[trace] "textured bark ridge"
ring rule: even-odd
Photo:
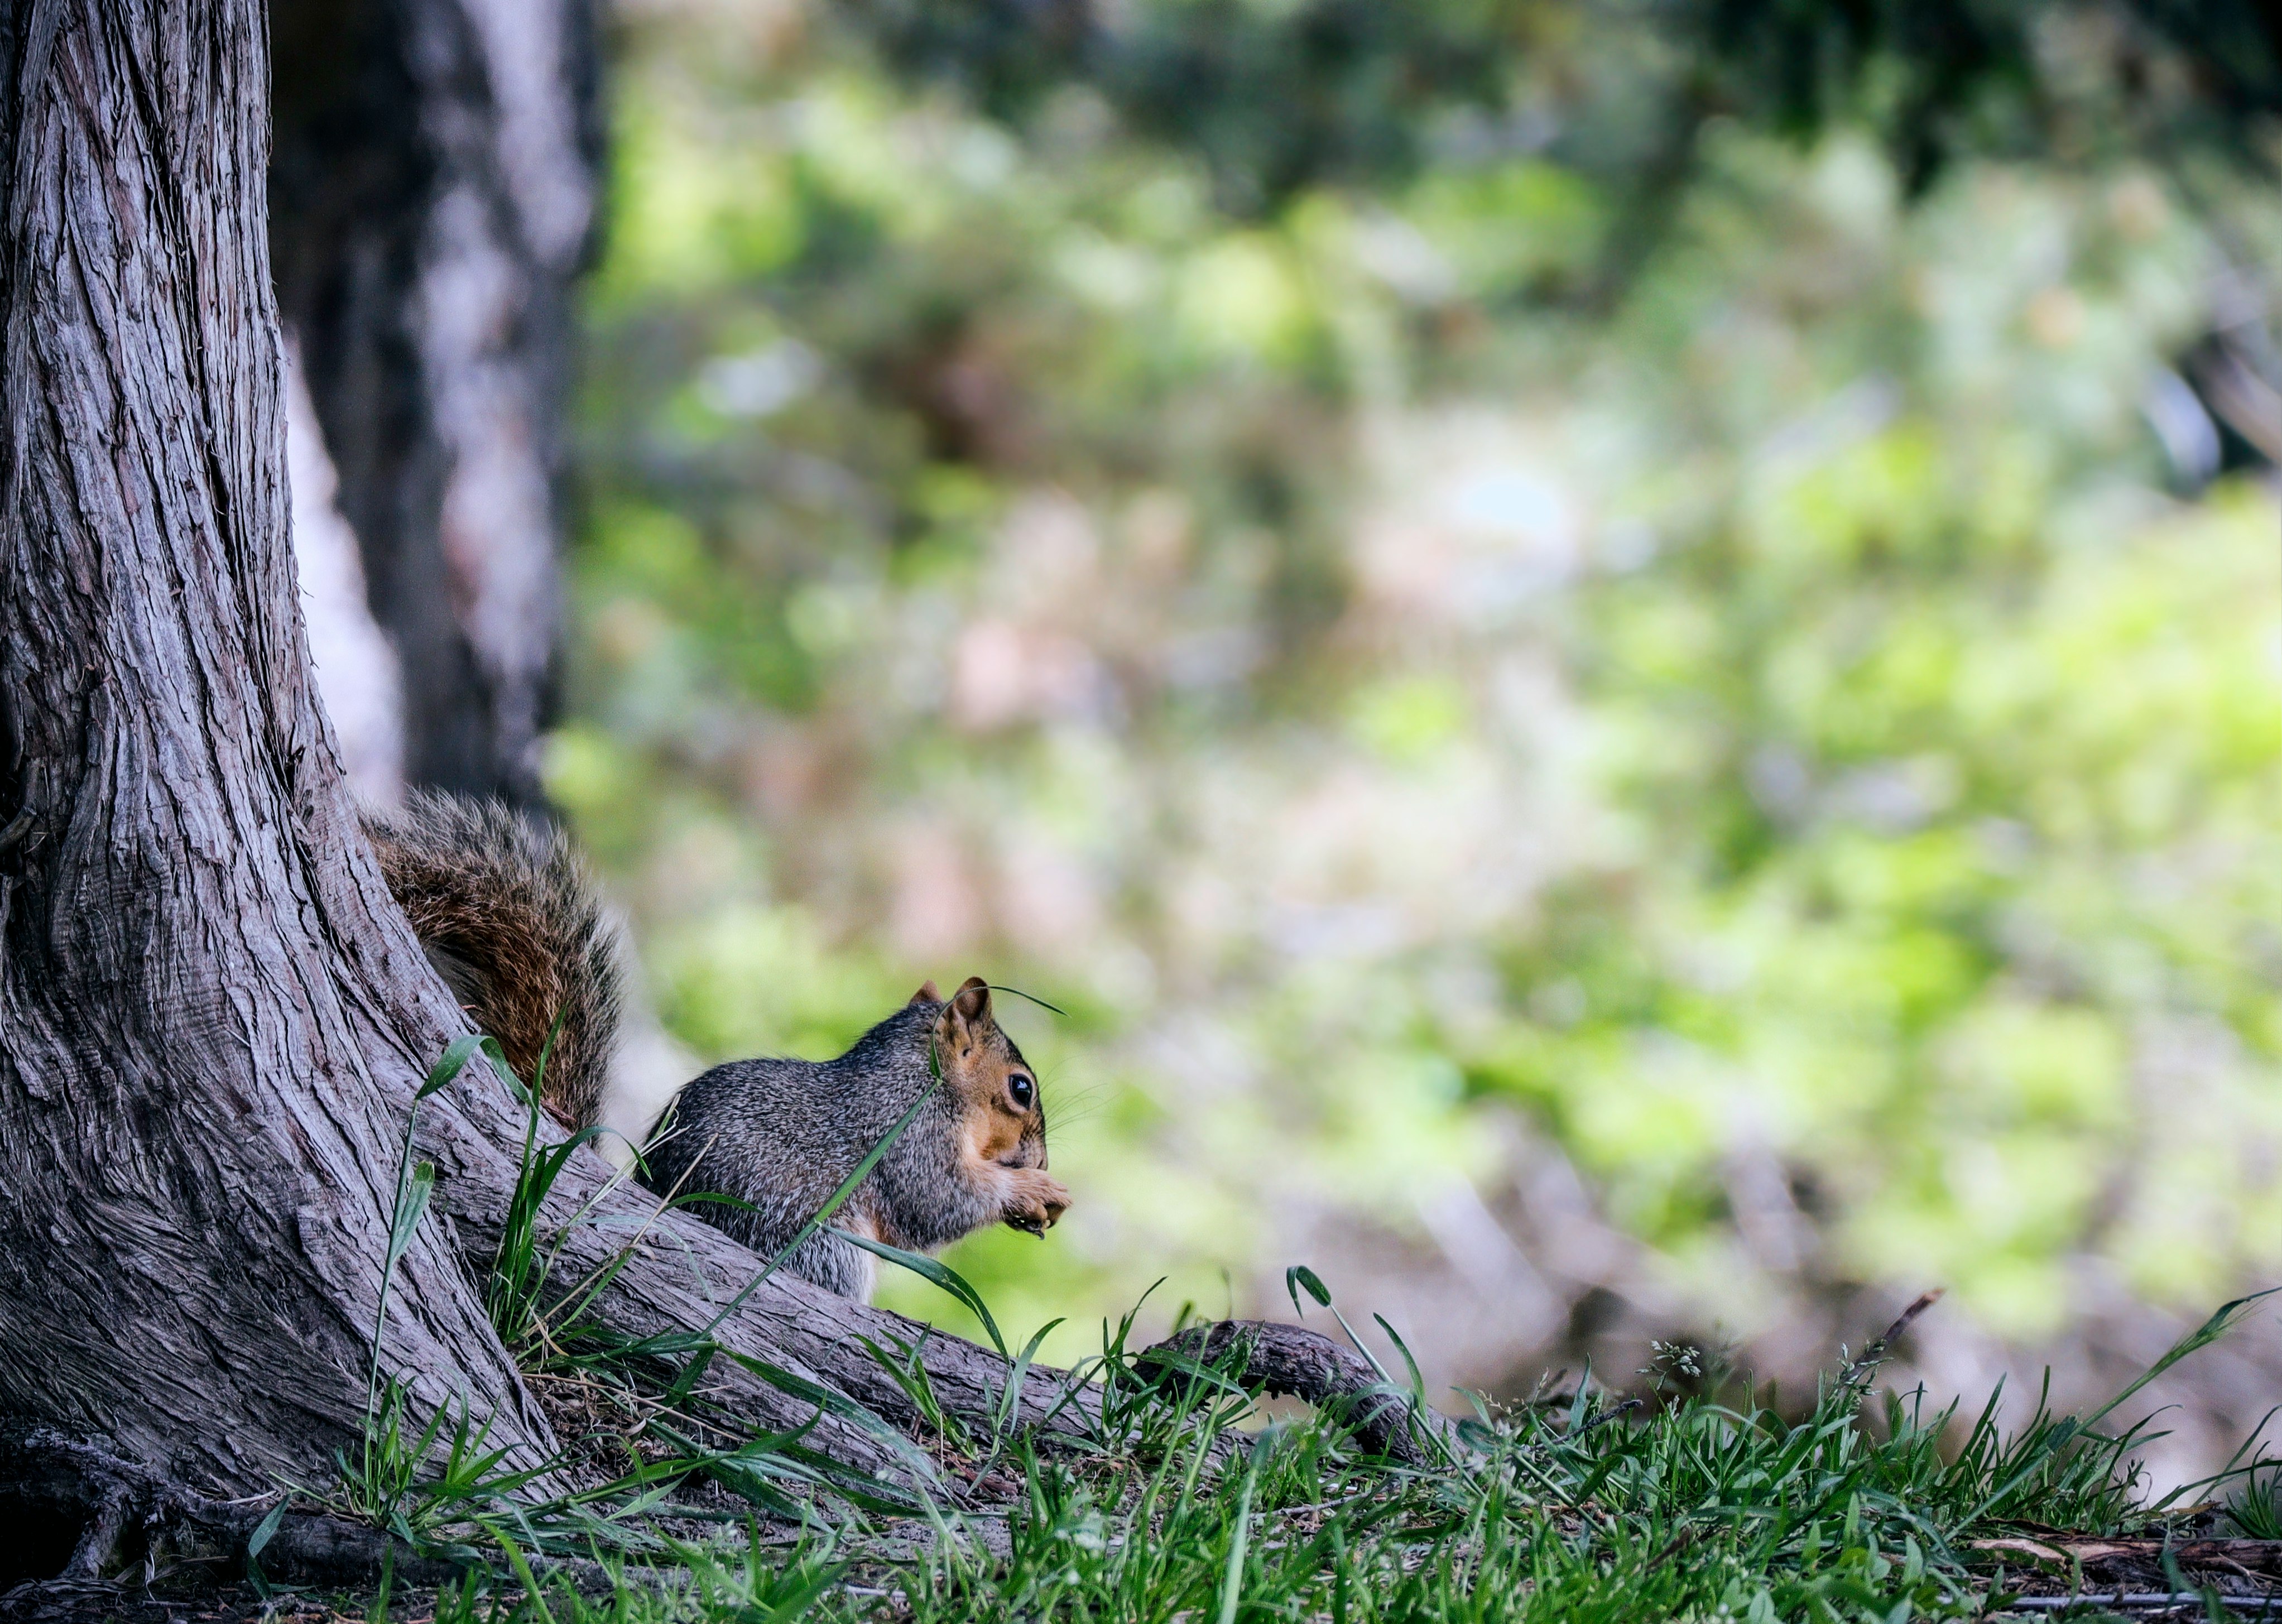
[[[339,508],[359,540],[373,615],[395,645],[404,674],[404,781],[537,804],[536,741],[549,705],[559,621],[558,563],[564,406],[569,395],[572,283],[592,245],[600,151],[596,24],[592,0],[272,0],[276,113],[270,232],[282,299],[340,482]]]

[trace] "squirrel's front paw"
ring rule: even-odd
[[[1069,1204],[1068,1192],[1060,1183],[1040,1169],[1022,1169],[1012,1172],[1002,1213],[1003,1221],[1012,1227],[1040,1236],[1060,1218]]]

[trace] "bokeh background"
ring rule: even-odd
[[[2101,7],[2030,7],[2018,61],[1966,64],[1941,43],[1846,79],[1736,40],[1747,14],[1593,5],[1126,0],[1065,39],[1075,7],[623,0],[606,22],[609,140],[600,261],[578,296],[563,696],[538,771],[632,921],[657,1025],[631,1066],[649,1088],[737,1053],[830,1054],[926,979],[982,974],[1065,1011],[999,1000],[1045,1083],[1054,1166],[1076,1203],[1047,1240],[994,1231],[951,1255],[1015,1330],[1061,1317],[1044,1357],[1098,1348],[1104,1317],[1289,1313],[1283,1270],[1312,1265],[1355,1320],[1384,1313],[1435,1385],[1517,1397],[1560,1367],[1632,1386],[1660,1342],[1694,1342],[1797,1391],[1925,1287],[1950,1294],[1910,1338],[1898,1379],[1975,1398],[2050,1366],[2064,1402],[2102,1395],[2228,1295],[2282,1281],[2282,192],[2270,125],[2197,129],[2209,87]],[[2282,1328],[2270,1317],[2177,1375],[2159,1477],[2214,1465],[2282,1395]],[[960,1330],[956,1305],[909,1280],[888,1302]]]

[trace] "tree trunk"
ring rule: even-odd
[[[277,138],[271,168],[272,241],[284,317],[297,338],[347,523],[359,539],[372,615],[396,647],[403,673],[403,781],[537,804],[537,740],[551,703],[557,641],[564,408],[570,390],[571,284],[591,245],[600,147],[596,27],[591,0],[274,0]]]
[[[261,221],[267,143],[263,19],[256,0],[19,0],[6,12],[5,201],[0,207],[0,1156],[13,1186],[0,1208],[0,1416],[71,1439],[96,1438],[136,1466],[225,1496],[266,1491],[276,1473],[319,1482],[362,1416],[406,1089],[457,1022],[357,835],[327,723],[314,703],[292,587],[281,451],[278,341]],[[377,1356],[429,1409],[456,1400],[494,1419],[493,1439],[536,1462],[551,1441],[458,1263],[428,1230],[408,1252]]]

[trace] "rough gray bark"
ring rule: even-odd
[[[273,0],[277,128],[271,182],[272,241],[284,316],[295,334],[340,486],[340,509],[360,540],[372,611],[402,658],[406,782],[538,804],[536,742],[551,703],[560,610],[557,562],[571,340],[570,287],[591,244],[599,147],[595,18],[590,0]]]
[[[226,1494],[265,1490],[273,1472],[316,1477],[361,1414],[404,1090],[455,1020],[360,843],[301,642],[286,540],[276,331],[261,223],[267,135],[262,15],[253,1],[21,0],[6,12],[5,193],[0,217],[0,1415],[106,1439],[126,1458]],[[409,1252],[379,1355],[433,1406],[464,1394],[505,1442],[534,1459],[550,1441],[456,1259],[426,1235]]]

